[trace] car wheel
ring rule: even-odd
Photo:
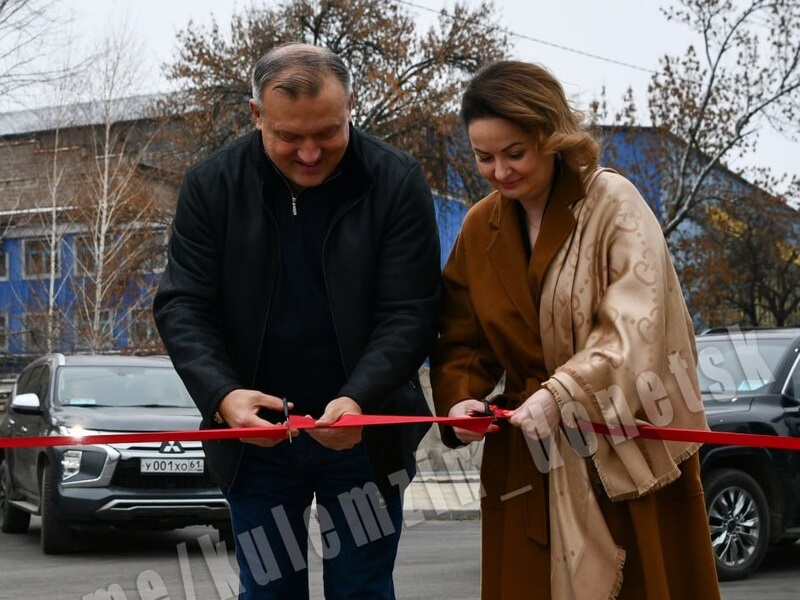
[[[745,472],[734,469],[721,469],[711,473],[708,477],[705,486],[706,506],[718,578],[721,582],[742,579],[748,576],[757,569],[766,554],[770,539],[769,522],[769,511],[765,494],[757,481]]]
[[[41,546],[44,554],[59,554],[72,551],[73,541],[73,531],[57,516],[55,508],[55,500],[57,492],[57,486],[52,467],[48,465],[43,469],[41,484]]]
[[[0,530],[6,533],[23,533],[27,531],[29,526],[31,515],[27,512],[14,507],[10,502],[11,490],[11,482],[9,469],[7,461],[4,458],[0,463]]]

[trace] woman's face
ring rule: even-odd
[[[469,122],[468,130],[479,173],[487,180],[492,187],[498,190],[506,197],[519,200],[525,204],[535,205],[547,201],[553,179],[555,159],[554,155],[544,155],[538,152],[535,136],[523,130],[510,121],[499,118],[480,118]]]

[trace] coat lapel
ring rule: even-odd
[[[558,177],[544,214],[541,229],[529,264],[526,258],[516,201],[501,196],[496,191],[499,200],[495,205],[490,221],[492,231],[487,249],[490,260],[505,291],[527,324],[535,330],[539,330],[538,307],[544,274],[555,256],[574,230],[576,222],[570,206],[585,196],[585,190],[578,173],[565,166]],[[520,273],[528,273],[528,278],[520,277]]]
[[[543,217],[539,235],[532,253],[531,261],[528,271],[528,277],[531,290],[538,308],[541,292],[541,285],[546,271],[559,250],[565,243],[576,227],[576,221],[570,206],[585,196],[585,190],[579,174],[568,167],[564,165],[555,183]]]
[[[534,329],[538,329],[538,313],[534,304],[530,289],[525,278],[519,274],[527,272],[528,266],[522,239],[518,214],[516,208],[516,201],[501,197],[494,209],[490,222],[492,229],[488,247],[489,258],[505,291],[527,324]]]

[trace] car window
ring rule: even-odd
[[[30,386],[31,376],[34,370],[32,367],[23,371],[20,375],[17,381],[16,386],[16,394],[20,394],[27,393],[31,392]]]
[[[42,365],[38,367],[35,375],[37,382],[36,389],[35,391],[37,394],[41,403],[46,403],[49,399],[50,373],[50,369],[49,365]]]
[[[47,396],[47,384],[49,380],[47,367],[44,365],[38,365],[25,372],[20,378],[17,388],[17,394],[30,393],[35,393],[39,398],[40,402],[44,402]]]
[[[800,359],[795,361],[792,371],[787,381],[786,389],[784,393],[795,399],[800,400]]]
[[[174,369],[161,367],[121,366],[66,366],[59,369],[57,388],[57,400],[61,405],[89,407],[97,406],[108,407],[147,407],[152,406],[175,407],[193,407],[194,403]]]
[[[715,337],[711,339],[697,338],[698,358],[698,376],[701,392],[710,393],[715,396],[728,396],[760,390],[775,381],[775,377],[781,362],[788,349],[791,339],[780,339],[776,338],[760,339],[751,336],[746,338],[738,337]]]

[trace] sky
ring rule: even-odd
[[[562,82],[567,93],[579,107],[586,108],[591,100],[598,98],[604,86],[611,107],[620,107],[622,95],[629,86],[633,89],[641,115],[645,116],[646,87],[653,71],[658,68],[659,58],[666,54],[682,54],[689,45],[700,40],[687,26],[667,21],[659,8],[667,3],[653,0],[495,0],[500,24],[511,33],[513,58],[539,62],[549,68]],[[182,29],[192,20],[197,23],[208,23],[212,14],[225,30],[232,14],[250,5],[251,1],[225,0],[62,0],[73,15],[72,29],[81,42],[88,43],[124,20],[142,44],[142,58],[146,63],[148,76],[142,91],[150,92],[165,90],[167,85],[159,67],[172,59],[176,51],[176,32]],[[757,152],[743,161],[731,164],[735,168],[769,166],[778,174],[800,175],[800,143],[764,128]],[[435,11],[453,6],[453,0],[407,0],[406,9],[417,16],[424,27],[435,17]],[[466,0],[467,5],[476,6],[478,0]],[[266,0],[268,4],[277,5],[277,0]]]

